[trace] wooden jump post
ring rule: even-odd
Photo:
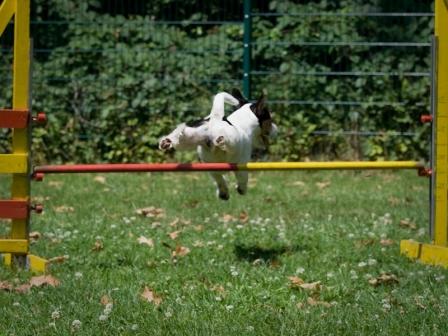
[[[45,115],[41,113],[32,118],[30,102],[30,56],[29,20],[30,0],[3,0],[0,10],[0,36],[10,21],[14,16],[14,41],[13,96],[12,109],[0,109],[0,128],[13,128],[13,150],[11,154],[0,154],[0,174],[12,174],[11,200],[0,200],[0,218],[11,219],[11,234],[9,239],[0,239],[0,251],[6,264],[11,265],[25,266],[34,271],[45,272],[47,261],[29,253],[29,232],[30,212],[33,210],[38,213],[42,211],[42,205],[30,204],[30,180],[42,180],[45,174],[81,173],[158,172],[265,170],[312,170],[385,169],[415,169],[424,175],[431,171],[424,168],[422,163],[414,161],[338,162],[266,162],[239,164],[233,163],[157,163],[54,165],[37,166],[31,169],[30,136],[33,122],[40,123],[45,121]],[[448,266],[448,249],[447,244],[448,222],[448,201],[447,197],[448,185],[448,59],[448,32],[441,27],[448,22],[448,11],[445,0],[436,0],[436,36],[439,48],[435,54],[438,61],[437,78],[438,88],[434,95],[437,106],[437,113],[427,118],[429,122],[434,120],[435,148],[432,158],[433,166],[432,183],[435,196],[434,211],[434,244],[422,244],[411,241],[401,241],[401,251],[408,256],[428,263]]]

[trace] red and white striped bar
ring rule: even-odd
[[[41,174],[91,173],[148,172],[178,172],[201,171],[242,171],[240,170],[253,171],[288,170],[356,170],[379,169],[420,169],[424,168],[424,164],[416,161],[336,161],[334,162],[251,162],[243,164],[231,163],[140,163],[118,164],[84,164],[62,165],[52,165],[36,166],[33,171],[34,175]]]

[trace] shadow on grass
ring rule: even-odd
[[[267,263],[276,263],[281,255],[295,252],[299,250],[303,250],[303,247],[295,246],[268,246],[270,247],[255,245],[251,245],[236,243],[234,247],[234,253],[238,259],[253,262],[257,260],[260,260]]]

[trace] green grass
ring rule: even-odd
[[[399,240],[411,238],[427,242],[428,210],[428,180],[417,177],[415,172],[263,172],[252,174],[250,193],[243,197],[234,192],[228,202],[217,200],[212,183],[207,174],[163,174],[107,175],[104,184],[94,180],[95,175],[63,176],[47,176],[45,182],[33,184],[33,197],[44,202],[45,212],[32,218],[32,231],[39,231],[43,236],[31,246],[33,253],[47,258],[68,255],[68,260],[52,267],[51,274],[61,281],[60,286],[32,288],[28,294],[0,291],[0,335],[178,335],[445,335],[448,328],[448,307],[447,270],[410,261],[399,255]],[[318,294],[291,288],[288,277],[296,275],[308,282],[321,281],[323,288]],[[32,274],[0,268],[0,280],[24,284]],[[400,282],[374,287],[367,281],[383,272],[395,274]],[[136,214],[136,209],[150,206],[164,209],[164,218],[146,218]],[[152,288],[163,300],[158,307],[140,298],[144,286]],[[105,294],[113,300],[113,308],[106,321],[99,321],[105,307],[99,302]],[[191,253],[174,259],[171,254],[177,245],[188,247]],[[317,300],[332,303],[332,307],[307,305],[307,299],[312,296]],[[137,244],[140,236],[154,239],[154,247]],[[182,231],[174,241],[167,234],[177,230]],[[382,246],[381,239],[393,239],[393,245]],[[97,240],[101,241],[103,250],[92,250]],[[74,319],[82,322],[76,331],[72,326]],[[9,182],[4,177],[0,182],[4,188]],[[59,311],[59,318],[51,318],[54,311]],[[411,226],[399,226],[402,219]],[[72,212],[65,210],[62,206],[74,208]],[[0,197],[8,195],[3,188]],[[170,226],[177,219],[177,225]]]

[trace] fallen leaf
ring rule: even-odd
[[[294,186],[302,186],[300,187],[307,185],[302,181],[296,181],[291,184]]]
[[[239,219],[241,223],[246,223],[249,219],[249,217],[247,213],[248,212],[242,211],[239,216]]]
[[[29,233],[29,237],[32,241],[36,241],[41,238],[41,234],[39,232],[35,231]]]
[[[95,178],[94,176],[94,181],[99,182],[97,183],[105,184],[106,182],[106,178],[103,176],[96,176]]]
[[[317,292],[321,290],[322,288],[321,282],[320,281],[316,281],[316,282],[309,283],[305,283],[298,285],[298,287],[308,291]]]
[[[105,306],[110,303],[113,303],[113,300],[107,295],[103,295],[100,300],[100,303],[104,306]]]
[[[155,206],[150,206],[152,207],[148,207],[135,210],[137,214],[146,217],[151,217],[160,218],[165,216],[165,212],[163,209],[154,207]]]
[[[311,306],[315,306],[320,305],[326,307],[331,307],[332,305],[331,303],[323,301],[319,301],[311,297],[308,297],[307,299],[307,303]]]
[[[149,247],[153,247],[154,246],[154,242],[153,239],[144,237],[145,236],[140,236],[137,240],[139,244],[145,244],[149,246]]]
[[[157,295],[152,289],[146,286],[145,287],[142,293],[141,294],[141,298],[142,298],[146,301],[152,303],[157,306],[158,306],[161,304],[162,300],[161,296]]]
[[[303,279],[299,277],[295,276],[289,276],[288,279],[289,279],[291,283],[290,286],[293,287],[297,287],[305,283]]]
[[[380,242],[381,245],[384,246],[390,246],[394,244],[395,243],[394,240],[390,239],[381,239]]]
[[[175,251],[172,251],[172,257],[181,257],[185,256],[190,253],[190,249],[187,247],[180,246],[176,246],[176,247]]]
[[[225,288],[221,285],[215,285],[211,287],[210,290],[213,291],[217,292],[223,294],[221,293],[225,293]]]
[[[393,274],[387,273],[383,273],[378,276],[379,277],[369,279],[368,281],[370,285],[375,286],[375,287],[381,285],[388,285],[400,283],[397,277]]]
[[[177,227],[178,224],[180,220],[178,219],[180,218],[177,218],[173,220],[169,225],[171,227]]]
[[[103,244],[100,240],[96,240],[94,245],[91,249],[91,251],[99,251],[103,249],[104,248]]]
[[[14,291],[20,293],[25,293],[29,291],[32,286],[29,284],[23,284],[19,286],[15,288],[14,287]]]
[[[62,181],[49,181],[48,184],[50,187],[54,187],[58,188],[62,187],[63,183]]]
[[[60,281],[54,277],[50,275],[43,275],[41,276],[36,276],[31,278],[29,282],[29,283],[31,286],[32,287],[40,287],[45,285],[49,285],[53,287],[55,287],[59,285],[60,283]]]
[[[197,225],[193,227],[195,228],[194,229],[196,232],[200,232],[204,230],[204,226],[202,225]]]
[[[12,284],[8,283],[10,282],[5,281],[1,281],[0,284],[0,290],[11,291],[13,288]]]
[[[330,187],[331,182],[327,181],[328,182],[316,182],[316,186],[320,189],[322,190],[323,189],[328,187],[329,185]]]
[[[355,246],[359,248],[365,246],[373,245],[375,242],[375,240],[373,239],[361,239],[363,240],[359,240],[355,242]]]
[[[221,217],[220,221],[224,222],[225,223],[231,222],[232,221],[236,221],[236,218],[233,216],[229,214],[225,214]]]
[[[63,213],[74,212],[74,208],[70,206],[60,205],[62,206],[58,206],[53,208],[55,212],[59,213]]]
[[[61,263],[65,262],[68,258],[67,256],[56,256],[58,257],[54,257],[48,260],[48,263]]]
[[[416,224],[411,222],[410,219],[407,218],[405,219],[400,220],[400,224],[399,222],[400,227],[412,229],[417,229],[417,228]]]
[[[177,239],[179,234],[180,234],[181,231],[175,231],[168,234],[168,236],[173,240]]]

